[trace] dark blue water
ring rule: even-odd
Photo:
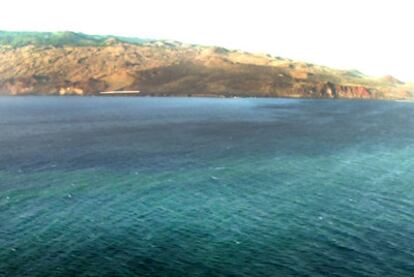
[[[395,102],[263,99],[232,99],[96,97],[24,97],[20,98],[0,98],[0,276],[120,276],[135,275],[194,276],[414,276],[414,103]]]

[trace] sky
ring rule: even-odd
[[[170,39],[190,43],[221,46],[229,48],[264,53],[344,69],[357,69],[369,75],[380,76],[390,74],[402,80],[414,82],[414,8],[414,1],[410,0],[267,0],[198,0],[149,0],[143,1],[135,0],[35,0],[1,0],[0,30],[19,31],[72,31],[93,34],[107,34],[158,39]]]

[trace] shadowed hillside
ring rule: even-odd
[[[70,32],[47,33],[17,32],[0,32],[0,93],[4,95],[42,94],[72,95],[93,95],[103,91],[126,90],[140,90],[142,95],[185,95],[289,97],[330,98],[399,99],[404,99],[413,97],[412,87],[390,76],[376,79],[364,75],[356,70],[346,71],[265,55],[253,54],[235,50],[229,50],[222,48],[183,44],[175,41],[161,41],[109,36],[94,36]]]

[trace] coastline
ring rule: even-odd
[[[38,98],[47,97],[66,98],[64,97],[73,98],[71,97],[80,98],[149,98],[179,98],[198,99],[196,98],[205,99],[211,98],[214,99],[276,99],[297,100],[310,100],[343,101],[357,101],[368,102],[372,101],[379,102],[393,102],[410,103],[414,103],[414,99],[399,99],[377,98],[345,98],[335,97],[337,98],[329,97],[309,97],[275,96],[232,96],[220,95],[208,94],[186,95],[160,95],[142,94],[144,93],[136,94],[131,93],[125,94],[87,94],[83,95],[73,94],[67,94],[63,95],[59,94],[39,94],[35,94],[13,95],[0,95],[0,99],[3,98],[17,98],[34,97]]]

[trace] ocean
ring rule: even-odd
[[[317,100],[240,98],[234,99],[202,98],[85,97],[1,97],[0,102],[0,276],[324,276],[414,276],[414,103],[385,101]]]

